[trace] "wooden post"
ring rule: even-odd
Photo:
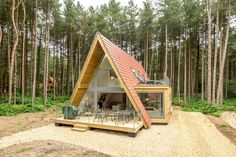
[[[97,84],[97,77],[98,73],[96,71],[94,79],[94,89],[95,87],[94,96],[94,107],[95,113],[97,113],[98,107],[98,97]]]
[[[94,105],[95,113],[97,113],[98,108],[97,101],[98,94],[96,89],[94,92]]]

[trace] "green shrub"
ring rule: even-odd
[[[11,106],[12,109],[14,114],[23,113],[24,113],[27,107],[26,105],[8,105]]]
[[[10,105],[6,102],[8,102],[7,98],[1,97],[0,98],[0,116],[10,116],[22,113],[31,112],[37,112],[42,111],[45,109],[43,103],[43,97],[41,96],[37,96],[35,99],[35,106],[34,110],[32,110],[31,103],[31,97],[28,97],[26,96],[24,101],[24,105],[22,105],[21,97],[20,96],[16,98],[17,102],[15,105]],[[55,100],[55,102],[50,94],[48,97],[48,100],[46,108],[50,108],[51,107],[56,106],[56,108],[61,108],[63,105],[68,103],[69,97],[67,96],[57,96]]]
[[[219,106],[219,110],[226,111],[236,111],[236,99],[229,99],[225,100],[223,104]]]
[[[207,102],[203,101],[198,101],[193,100],[189,101],[185,103],[182,105],[182,109],[183,111],[194,112],[201,112],[205,114],[207,114],[211,113],[216,112],[216,108],[211,106],[207,105]]]
[[[9,116],[14,115],[13,111],[11,107],[8,107],[11,105],[5,104],[1,104],[0,107],[0,116]]]
[[[1,104],[0,107],[0,116],[10,116],[15,115],[21,113],[29,112],[30,110],[28,106],[24,105],[15,105]]]
[[[213,115],[214,116],[219,117],[221,112],[224,111],[236,111],[236,101],[235,99],[231,99],[225,100],[224,104],[220,105],[208,105],[206,101],[203,101],[198,98],[194,97],[196,98],[194,98],[187,102],[182,104],[181,106],[183,111],[194,112],[201,112],[205,114]]]

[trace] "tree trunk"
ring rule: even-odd
[[[54,40],[53,51],[53,99],[55,102],[56,96],[56,83],[55,85],[56,81],[55,82],[56,79],[56,66],[55,62],[56,58],[55,60],[56,56],[56,44],[54,43],[56,43]],[[54,34],[55,36],[55,33]]]
[[[208,25],[208,69],[207,67],[208,71],[207,84],[207,100],[208,104],[211,104],[211,91],[212,93],[211,86],[211,72],[212,74],[211,67],[211,0],[207,0],[207,9]]]
[[[27,61],[28,63],[28,57],[27,59],[28,53],[28,47],[27,49],[28,45],[28,41],[29,42],[27,38],[28,36],[28,29],[29,29],[26,24],[26,33],[25,48],[25,64],[26,62],[25,67],[25,71],[24,69],[25,73],[25,82],[24,83],[25,87],[24,85],[25,93],[26,96],[27,92],[27,88],[29,78],[28,77],[29,76],[28,70],[29,72],[28,68],[29,70],[28,66]],[[28,79],[27,81],[27,77],[28,78]]]
[[[29,73],[30,71],[29,75],[30,77],[29,82],[28,86],[29,84],[29,92],[32,96],[33,79],[33,69],[34,67],[33,62],[34,62],[33,58],[34,54],[33,54],[34,52],[32,51],[34,50],[30,51],[30,57],[31,55],[30,60]],[[33,36],[34,32],[33,33],[34,29],[33,31],[34,25],[34,15],[35,17],[34,13],[35,15],[34,11],[36,10],[32,9],[33,10],[32,13],[30,21],[30,38],[31,48],[33,48],[34,42],[34,34]],[[35,5],[34,2],[33,4]]]
[[[2,39],[3,35],[2,26],[0,26],[0,47],[1,49]]]
[[[154,57],[154,52],[152,50],[151,52],[150,64],[149,69],[150,69],[149,72],[149,78],[151,79],[152,78],[153,66],[154,59],[155,55]]]
[[[184,53],[184,102],[186,102],[186,94],[187,90],[186,92],[187,88],[186,86],[187,82],[187,69],[186,65],[187,59],[187,43],[186,38],[187,36],[185,31],[185,44],[184,48],[185,46]]]
[[[12,102],[12,87],[13,75],[15,60],[16,54],[16,50],[18,43],[18,23],[15,22],[15,10],[18,6],[16,8],[16,4],[15,0],[12,0],[12,6],[11,15],[13,27],[14,35],[14,42],[11,54],[10,64],[9,77],[9,96],[8,103],[11,104]]]
[[[21,70],[22,70],[21,87],[21,91],[22,101],[22,105],[24,105],[25,88],[25,36],[26,38],[25,32],[25,28],[26,30],[25,25],[26,14],[25,5],[25,0],[22,0],[23,15],[22,26],[22,66]]]
[[[179,40],[179,46],[178,61],[178,71],[177,86],[177,92],[179,104],[180,102],[180,67],[181,53],[181,38]],[[181,32],[180,35],[181,36]]]
[[[68,31],[67,36],[67,94],[68,96],[70,92],[71,80],[71,67],[70,69],[71,62],[70,64],[71,60],[71,56],[70,58],[71,53],[70,50],[71,52],[70,47],[71,47],[70,44],[70,40],[71,42],[70,37],[70,31]]]
[[[148,65],[149,51],[149,30],[147,27],[146,38],[146,50],[144,56],[144,60],[145,70],[148,74]]]
[[[171,41],[170,54],[170,64],[171,62],[170,69],[170,82],[172,86],[173,80],[173,40]],[[172,91],[173,93],[173,88]]]
[[[167,64],[167,60],[168,56],[167,57],[168,53],[168,38],[167,33],[168,35],[167,30],[167,24],[165,24],[165,64],[164,77],[164,79],[166,75],[167,77],[167,68],[168,68]]]
[[[17,53],[15,55],[14,71],[13,88],[14,86],[13,93],[13,103],[16,104],[16,96],[17,92],[16,94],[17,90],[16,92],[17,88]],[[18,12],[18,8],[19,4],[17,4],[16,13],[15,18],[15,22],[18,28],[18,14],[19,16]],[[17,49],[15,50],[17,51]]]
[[[33,44],[32,48],[33,54],[33,73],[32,88],[32,104],[31,104],[33,111],[35,107],[35,95],[36,83],[37,67],[37,0],[34,1],[35,5],[34,8],[33,27],[33,31],[32,29],[33,35],[32,33],[33,37]]]
[[[204,80],[205,76],[204,77],[205,72],[203,71],[205,71],[204,60],[204,50],[202,50],[201,59],[201,91],[202,95],[201,96],[202,100],[204,100],[204,92],[205,94],[204,90],[205,92],[204,84],[205,84]]]
[[[197,59],[195,69],[194,79],[195,81],[195,85],[193,91],[194,89],[195,94],[198,94],[199,89],[198,85],[199,81],[198,73],[199,75],[199,68],[200,54],[200,40],[199,33],[198,31],[198,35],[197,39],[198,37],[197,42]]]
[[[191,94],[191,37],[189,37],[188,44],[189,42],[188,46],[189,44],[188,51],[188,100],[190,100]],[[193,81],[192,83],[194,83]]]
[[[218,32],[219,28],[219,13],[218,2],[219,4],[218,0],[217,1],[217,11],[216,22],[215,37],[215,44],[214,57],[214,61],[213,74],[213,78],[212,93],[212,103],[215,104],[215,97],[216,95],[215,96],[216,88],[216,72],[217,60],[218,46],[219,34],[218,36],[219,30]]]
[[[173,61],[172,66],[173,64],[172,69],[172,85],[171,83],[172,89],[172,94],[175,94],[176,88],[175,90],[176,85],[176,81],[174,80],[176,80],[175,75],[176,77],[176,69],[175,71],[176,67],[176,61],[177,57],[176,59],[177,55],[176,42],[177,41],[173,40],[173,47],[172,45],[173,49],[172,53],[173,51],[172,58]]]
[[[223,44],[224,39],[222,38],[224,37],[223,32],[223,27],[221,27],[221,30],[219,32],[220,39],[219,44],[220,42],[219,46],[220,44],[219,49],[219,74],[220,72],[220,71],[222,64],[223,48],[224,47]],[[222,86],[220,90],[219,88],[220,93],[219,96],[219,103],[221,101],[222,95],[221,95],[223,92],[223,85]],[[219,81],[219,76],[218,79]],[[222,81],[222,85],[223,84],[223,83]],[[217,104],[217,99],[216,102]],[[223,78],[222,80],[223,81]]]
[[[49,2],[47,5],[46,16],[45,37],[45,47],[44,62],[44,93],[43,91],[44,95],[44,106],[45,108],[47,104],[47,100],[48,84],[48,61],[49,45],[49,39],[50,27],[49,29],[50,21],[50,17],[49,12],[50,14],[49,6]]]
[[[57,37],[57,41],[58,41],[56,48],[57,46],[56,55],[56,80],[55,78],[56,82],[55,84],[57,91],[56,89],[56,94],[57,96],[60,92],[59,82],[60,78],[59,71],[60,67],[59,58],[59,50],[60,52],[59,48],[60,44],[59,45],[59,40]]]
[[[229,76],[229,57],[227,54],[226,63],[226,74],[225,79],[226,77],[225,86],[225,99],[229,98],[228,97],[228,90]]]
[[[74,59],[73,52],[73,48],[72,41],[73,43],[72,35],[72,31],[71,29],[70,36],[70,65],[71,75],[70,73],[71,77],[71,87],[73,88],[70,89],[70,93],[72,89],[73,91],[74,85],[74,63],[73,65],[74,62],[73,57]]]
[[[40,76],[40,72],[41,66],[40,67],[41,59],[41,54],[40,56],[41,52],[42,42],[43,31],[44,30],[40,29],[39,42],[38,40],[39,45],[38,43],[37,58],[37,68],[36,72],[37,70],[36,79],[36,95],[40,95],[38,94],[43,90],[39,89],[39,84],[42,83],[41,80]]]
[[[223,83],[224,67],[227,51],[228,41],[229,32],[230,22],[230,10],[229,8],[228,13],[227,25],[226,30],[225,41],[223,50],[222,55],[220,66],[219,73],[218,87],[217,90],[217,98],[216,103],[218,104],[222,104],[223,102],[223,97],[220,101],[220,97],[221,97],[223,93],[222,94]]]
[[[8,89],[9,90],[9,82],[10,84],[9,80],[10,72],[11,58],[11,54],[10,39],[10,28],[8,28],[7,35],[7,55],[8,69],[7,71],[8,75],[8,85],[5,85],[4,93],[6,94],[7,90],[8,87]],[[10,92],[8,91],[8,93]]]
[[[3,76],[4,71],[5,70],[0,68],[0,96],[2,96],[3,88],[3,84],[4,80],[2,74]],[[3,46],[2,45],[3,41],[2,43],[3,34],[2,27],[0,24],[0,55],[1,59],[3,55],[2,51],[3,53],[2,48]]]
[[[80,47],[81,43],[81,34],[79,37],[79,41],[78,46],[79,44],[78,48],[79,46],[78,53],[78,60],[79,64],[78,62],[79,67],[77,68],[79,69],[78,72],[78,74],[79,72],[78,77],[80,76],[81,66],[81,47],[80,49],[81,45]]]
[[[60,65],[61,73],[59,74],[61,74],[60,78],[61,92],[60,90],[62,96],[64,93],[64,88],[63,90],[64,86],[64,61],[63,56],[64,48],[63,50],[64,42],[62,42],[62,45],[60,51]]]
[[[14,86],[13,93],[13,102],[15,106],[16,104],[16,96],[17,92],[16,94],[17,90],[16,92],[17,88],[17,56],[15,56],[14,70],[14,77],[13,81],[14,79],[13,84],[13,88]]]
[[[80,70],[80,40],[81,36],[79,33],[78,39],[77,52],[75,49],[76,55],[75,69],[73,70],[75,70],[75,74],[73,75],[75,75],[75,79],[74,80],[76,81],[78,79]]]

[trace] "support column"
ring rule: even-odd
[[[94,90],[95,88],[94,93],[94,112],[97,113],[98,105],[98,95],[97,82],[97,77],[98,73],[96,71],[94,79]]]
[[[98,105],[97,99],[98,101],[97,97],[98,99],[98,93],[96,89],[94,92],[94,112],[97,113]]]

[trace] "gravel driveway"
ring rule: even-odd
[[[50,125],[18,133],[10,136],[4,137],[0,139],[0,149],[17,143],[26,142],[36,140],[56,140],[81,146],[111,155],[116,156],[155,157],[155,156],[162,157],[189,157],[187,156],[196,157],[235,157],[236,153],[236,146],[230,142],[227,138],[223,136],[209,120],[206,116],[200,113],[183,112],[178,109],[175,109],[170,122],[168,125],[153,125],[148,129],[140,131],[136,138],[129,137],[125,134],[104,131],[94,130],[81,133],[72,131],[70,127],[55,127],[54,125]]]

